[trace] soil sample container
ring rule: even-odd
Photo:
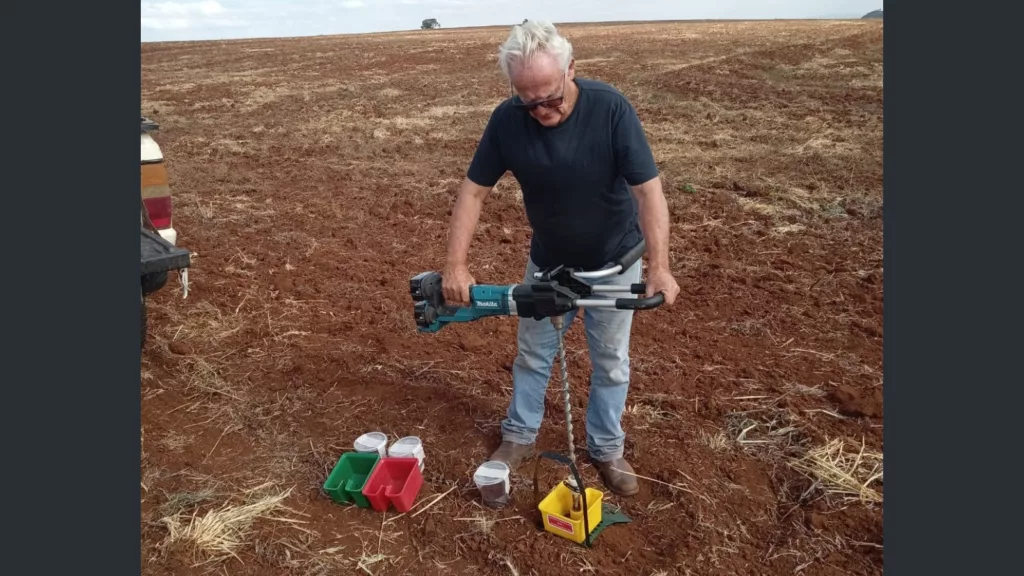
[[[386,458],[380,461],[366,481],[363,492],[373,509],[379,511],[386,511],[391,504],[401,513],[405,513],[410,510],[423,484],[423,477],[419,470],[417,458]]]
[[[420,438],[415,436],[407,436],[398,440],[389,448],[388,453],[389,457],[405,458],[410,457],[414,457],[418,459],[421,473],[424,468],[425,453]]]
[[[481,464],[474,474],[474,481],[480,493],[482,501],[485,505],[494,508],[500,508],[509,503],[510,483],[509,479],[510,469],[505,463],[498,461],[489,461]]]
[[[343,454],[324,484],[324,490],[334,502],[341,504],[352,502],[357,506],[363,508],[368,508],[370,503],[362,491],[368,478],[380,460],[378,453],[374,452],[363,453],[350,452]]]
[[[380,458],[386,457],[387,436],[380,432],[369,432],[358,437],[353,444],[355,451],[362,453],[368,453],[373,452],[378,454]]]

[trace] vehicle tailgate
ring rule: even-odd
[[[151,274],[190,267],[190,252],[182,248],[172,245],[157,234],[144,228],[140,228],[141,232],[141,275]]]

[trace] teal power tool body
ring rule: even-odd
[[[418,332],[437,332],[448,324],[474,321],[491,316],[520,316],[538,320],[562,315],[574,309],[592,307],[613,308],[623,310],[645,310],[659,307],[664,301],[664,295],[660,293],[648,298],[626,298],[613,296],[625,294],[639,295],[646,293],[646,283],[623,285],[589,285],[585,281],[610,277],[628,270],[645,252],[646,246],[643,241],[621,257],[599,271],[587,271],[557,266],[536,272],[534,283],[502,285],[477,284],[470,287],[470,304],[466,306],[446,305],[443,295],[441,273],[433,271],[420,273],[410,280],[410,292],[415,304],[414,311]]]

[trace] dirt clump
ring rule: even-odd
[[[846,386],[841,386],[830,392],[830,399],[837,403],[839,413],[850,417],[868,417],[873,418],[882,416],[882,394],[877,389],[864,394],[861,390]]]
[[[175,341],[168,344],[168,350],[175,355],[184,356],[190,355],[194,352],[191,346],[184,342]]]

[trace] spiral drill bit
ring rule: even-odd
[[[575,458],[570,399],[569,394],[569,385],[565,355],[564,334],[564,316],[552,316],[551,321],[558,335],[558,350],[566,424],[569,458],[572,463],[576,464]],[[576,517],[582,514],[582,509],[580,489],[576,482],[574,477],[570,474],[565,481],[566,484],[573,493],[573,504],[570,516]]]
[[[569,456],[570,461],[576,464],[574,453],[574,447],[569,388],[565,355],[564,334],[563,330],[564,326],[564,318],[560,316],[556,316],[551,319],[554,326],[557,332],[559,344],[558,349],[560,369],[567,433]]]

